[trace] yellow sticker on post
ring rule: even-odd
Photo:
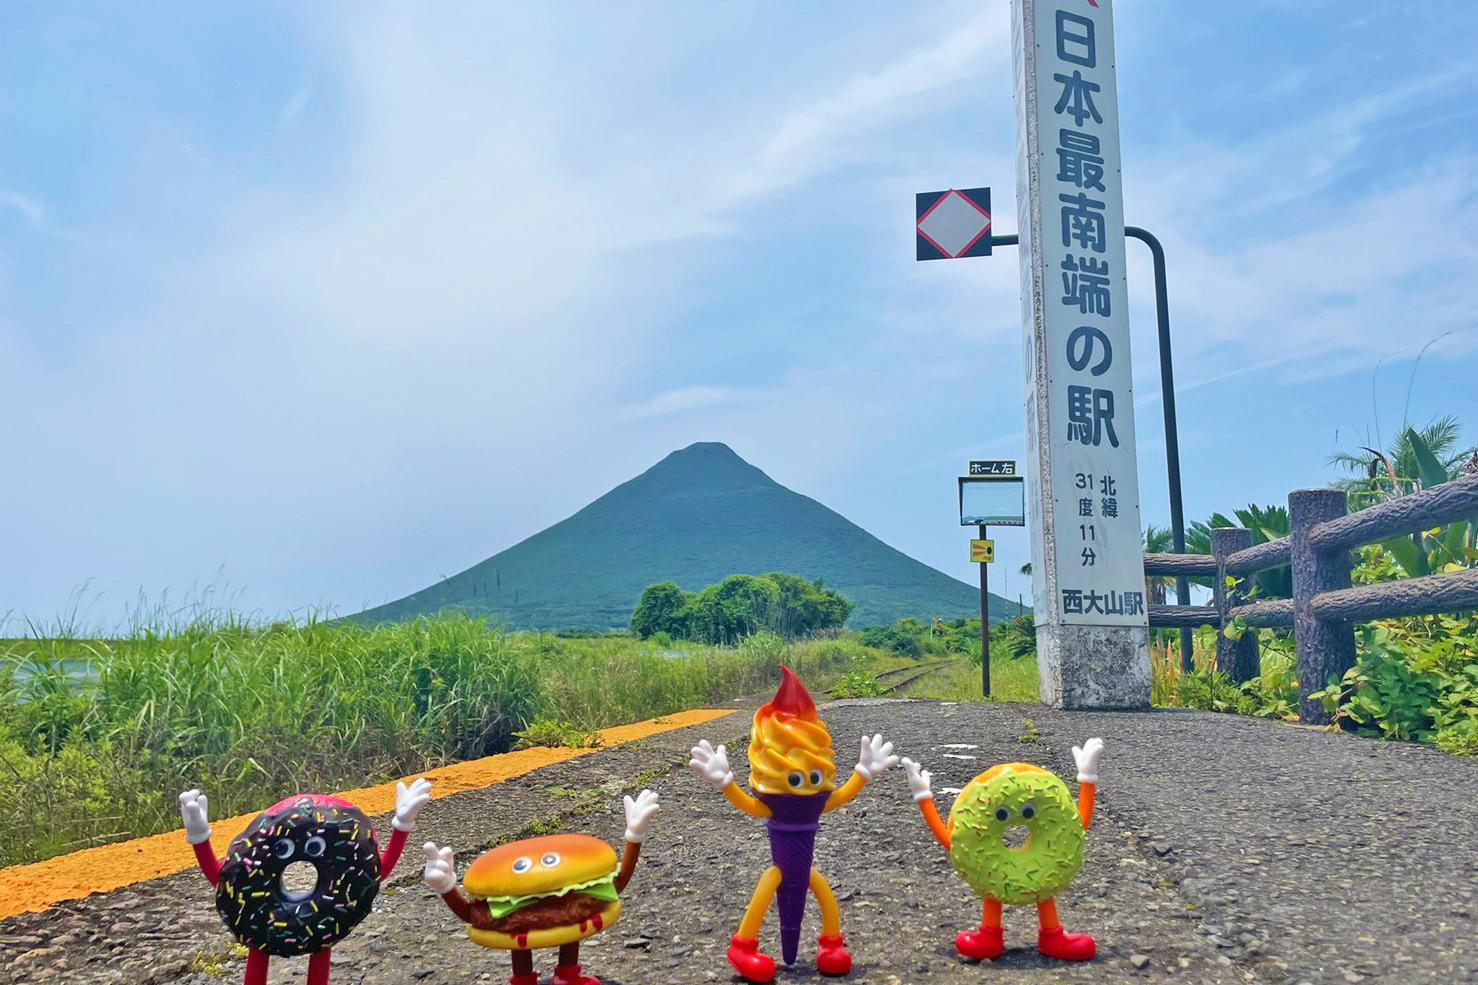
[[[992,563],[994,559],[994,541],[987,539],[972,539],[970,543],[970,563]]]

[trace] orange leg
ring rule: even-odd
[[[982,917],[978,929],[958,932],[955,939],[956,950],[964,957],[976,960],[992,959],[1000,956],[1004,950],[1001,922],[1002,903],[998,900],[985,897],[982,902]]]
[[[1096,944],[1089,934],[1069,934],[1063,931],[1057,913],[1054,898],[1049,898],[1038,902],[1039,931],[1038,948],[1043,955],[1064,960],[1083,961],[1092,959],[1096,952]]]

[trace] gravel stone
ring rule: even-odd
[[[860,735],[879,731],[933,771],[938,803],[993,761],[1026,760],[1054,769],[1074,786],[1070,746],[1096,734],[1106,742],[1097,809],[1079,876],[1057,901],[1065,926],[1097,937],[1100,958],[1083,966],[1051,961],[1036,953],[1034,913],[1006,909],[1007,954],[985,967],[957,958],[952,935],[979,922],[979,905],[927,833],[898,768],[826,820],[817,839],[817,864],[839,896],[856,985],[1157,981],[1194,985],[1478,982],[1478,930],[1473,919],[1478,864],[1478,764],[1425,749],[1236,716],[1174,711],[1139,713],[1058,712],[1039,706],[872,700],[836,702],[823,709],[845,774]],[[591,938],[581,950],[586,970],[610,985],[736,981],[723,957],[731,933],[769,854],[762,823],[741,815],[685,769],[686,751],[699,737],[728,743],[741,778],[747,713],[580,757],[495,786],[433,801],[415,838],[455,846],[459,872],[490,844],[514,837],[535,818],[620,842],[620,794],[645,783],[662,793],[663,806],[625,899],[620,929]],[[242,967],[215,912],[210,889],[193,870],[0,922],[0,981],[212,985],[240,980]],[[421,886],[413,847],[376,902],[374,915],[333,953],[334,985],[399,985],[420,981],[502,983],[509,975],[507,954],[476,947],[441,901]],[[816,910],[809,908],[798,963],[777,973],[780,983],[825,981],[814,970]],[[273,959],[270,985],[302,982],[306,959]],[[760,941],[769,954],[778,950],[772,913]],[[1040,741],[1020,744],[1024,717],[1033,719]],[[964,742],[978,747],[975,762],[949,758]],[[196,970],[205,958],[225,961],[219,977]],[[537,964],[547,979],[555,955],[540,951]]]

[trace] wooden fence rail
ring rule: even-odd
[[[1290,535],[1253,546],[1250,531],[1237,528],[1212,529],[1212,555],[1145,554],[1145,576],[1211,576],[1214,598],[1210,606],[1151,605],[1148,610],[1150,627],[1189,628],[1210,625],[1217,628],[1217,668],[1239,684],[1259,672],[1256,636],[1250,632],[1234,640],[1223,631],[1234,619],[1250,627],[1294,627],[1301,719],[1313,723],[1328,723],[1329,717],[1320,702],[1310,700],[1309,694],[1322,689],[1331,676],[1339,677],[1355,663],[1354,623],[1367,620],[1478,609],[1478,570],[1469,569],[1352,588],[1350,549],[1392,537],[1409,535],[1478,516],[1478,473],[1470,475],[1348,515],[1345,492],[1332,489],[1297,490],[1289,495]],[[1293,599],[1247,600],[1240,580],[1266,569],[1292,567]]]

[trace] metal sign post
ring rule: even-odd
[[[961,526],[974,525],[978,527],[979,538],[971,541],[970,560],[979,564],[981,628],[982,695],[989,698],[991,689],[990,674],[988,567],[994,560],[994,542],[988,539],[988,524],[1024,526],[1026,514],[1022,478],[1016,474],[1016,462],[1009,460],[969,461],[966,475],[957,479]]]
[[[1042,701],[1059,708],[1147,707],[1150,688],[1125,267],[1124,232],[1111,0],[1012,0],[1017,117],[1017,184],[1025,357],[1034,604]]]

